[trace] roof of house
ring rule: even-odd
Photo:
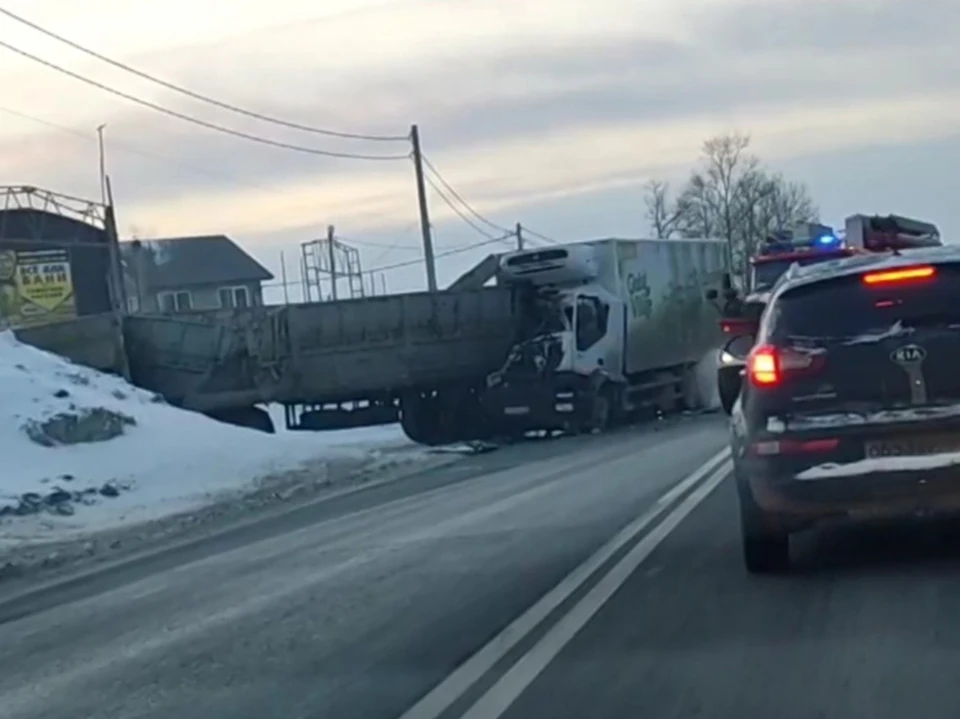
[[[136,241],[120,243],[123,260],[133,274],[139,266],[139,276],[144,284],[153,289],[183,286],[255,282],[271,280],[275,276],[255,260],[233,241],[225,235],[200,236],[141,240],[138,251]]]

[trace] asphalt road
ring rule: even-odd
[[[950,690],[960,667],[960,543],[950,527],[909,527],[827,531],[800,539],[797,573],[783,578],[750,578],[742,569],[722,419],[693,418],[663,427],[519,448],[467,460],[424,477],[322,503],[216,542],[183,548],[34,595],[34,603],[0,602],[0,715],[6,719],[288,718],[477,719],[544,717],[870,717],[956,717],[960,690]]]

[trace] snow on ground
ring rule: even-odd
[[[220,423],[198,414],[170,407],[151,393],[134,387],[119,378],[97,372],[21,343],[9,332],[0,332],[0,384],[3,400],[0,410],[0,448],[4,467],[0,475],[0,544],[16,540],[28,524],[43,522],[48,534],[62,535],[116,527],[193,509],[235,491],[252,487],[258,478],[299,467],[308,461],[331,457],[375,457],[385,448],[418,450],[395,425],[319,433],[281,431],[273,435]],[[29,535],[38,537],[35,525]]]

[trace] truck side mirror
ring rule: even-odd
[[[707,290],[705,294],[705,298],[709,301],[714,301],[718,299],[719,295],[718,291],[713,288]]]

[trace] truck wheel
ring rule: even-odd
[[[401,400],[400,422],[401,427],[408,438],[416,443],[430,446],[434,444],[432,427],[436,412],[429,398],[425,398],[418,392],[412,392],[403,396]]]
[[[744,561],[747,571],[752,574],[769,574],[787,571],[790,565],[789,534],[778,527],[756,504],[746,487],[739,487],[740,499],[741,536]]]
[[[211,411],[204,413],[209,417],[221,422],[264,432],[272,435],[276,432],[270,413],[259,407],[252,406]]]

